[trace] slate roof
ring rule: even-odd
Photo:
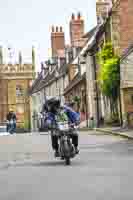
[[[29,94],[38,93],[36,92],[40,91],[47,86],[53,82],[57,79],[58,79],[64,75],[68,72],[68,66],[67,64],[63,64],[65,65],[61,66],[59,70],[57,70],[57,66],[54,68],[52,72],[48,72],[44,78],[43,78],[41,74],[40,74],[33,84],[29,91]],[[59,74],[60,75],[56,78],[55,76],[56,70]]]
[[[101,35],[104,31],[106,26],[106,24],[108,20],[108,18],[101,24],[97,25],[97,26],[92,36],[89,41],[88,40],[87,46],[83,54],[81,55],[86,56],[87,53],[92,50],[92,49],[96,44],[97,46],[97,40]]]
[[[131,53],[133,52],[133,40],[128,47],[128,48],[125,49],[121,57],[121,62]]]
[[[60,67],[59,72],[60,75],[63,75],[67,73],[68,71],[68,64],[64,64],[64,65]]]
[[[86,77],[86,72],[81,76],[78,75],[78,73],[75,77],[69,84],[65,89],[64,92],[64,94],[66,94],[73,89],[76,85],[80,83],[80,81],[84,80]]]
[[[39,74],[39,75],[34,81],[31,87],[29,88],[28,93],[30,96],[33,92],[34,93],[35,88],[39,88],[38,87],[42,79],[42,73]]]
[[[97,27],[96,25],[94,28],[93,28],[89,31],[83,35],[83,38],[88,38],[92,37],[92,36],[94,33]]]

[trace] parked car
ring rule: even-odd
[[[0,136],[4,135],[8,135],[9,133],[7,131],[6,123],[1,123],[0,126]]]

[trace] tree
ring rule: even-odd
[[[120,58],[116,55],[114,53],[113,47],[111,43],[106,43],[100,53],[98,55],[99,65],[100,63],[99,79],[100,87],[103,94],[104,95],[108,98],[109,98],[111,107],[111,112],[112,116],[118,114],[118,110],[117,101],[119,96],[120,90]]]

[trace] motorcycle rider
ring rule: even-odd
[[[48,118],[52,123],[54,126],[55,116],[60,108],[61,108],[61,107],[60,103],[61,104],[60,100],[55,98],[50,98],[52,99],[47,100],[44,105],[43,107],[43,111],[47,113],[49,113],[48,116]],[[79,114],[74,111],[70,106],[64,105],[63,104],[62,108],[65,112],[67,114],[68,118],[71,123],[75,123],[75,119],[77,116],[78,120],[76,121],[79,121]],[[54,132],[52,129],[51,134],[52,146],[55,152],[55,157],[58,157],[59,155],[59,149],[58,140],[58,136],[53,134]],[[75,134],[71,134],[70,137],[72,138],[72,142],[75,148],[75,150],[77,154],[79,153],[78,146],[78,135],[76,132]]]

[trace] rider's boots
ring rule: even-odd
[[[75,147],[75,153],[78,154],[79,154],[79,150],[78,147]]]
[[[55,150],[55,157],[59,157],[60,155],[58,150]]]

